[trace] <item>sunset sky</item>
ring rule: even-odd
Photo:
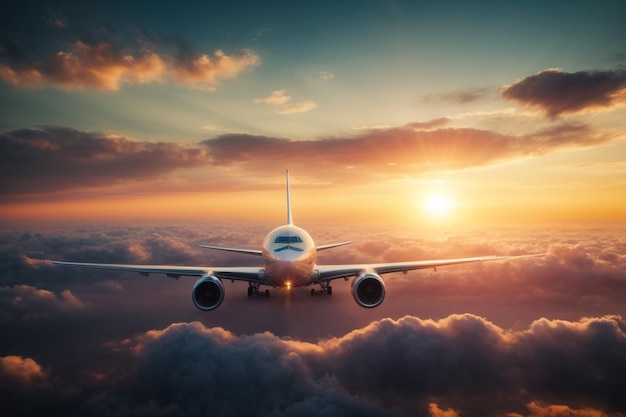
[[[0,396],[1,415],[203,415],[209,408],[219,415],[291,416],[342,415],[457,417],[625,417],[626,311],[626,7],[625,1],[302,1],[245,1],[153,2],[44,0],[4,2],[0,5]],[[285,170],[290,169],[295,223],[307,229],[319,244],[356,239],[357,244],[322,253],[322,263],[385,262],[469,256],[547,253],[543,256],[385,277],[388,297],[381,307],[365,311],[351,300],[350,283],[336,282],[333,297],[312,299],[305,291],[286,294],[274,289],[270,300],[247,300],[245,283],[227,283],[225,304],[211,314],[196,310],[189,297],[193,281],[50,267],[42,259],[100,262],[193,265],[256,265],[257,259],[197,249],[199,243],[258,249],[267,231],[285,222]]]
[[[625,161],[625,28],[623,2],[532,2],[514,6],[495,2],[410,2],[394,1],[340,2],[200,2],[190,5],[97,1],[86,6],[79,2],[28,2],[3,5],[0,52],[1,210],[3,220],[55,220],[219,219],[278,221],[285,169],[290,167],[297,190],[298,220],[315,222],[355,220],[371,223],[430,223],[422,209],[431,194],[444,194],[455,203],[448,221],[485,224],[622,224],[626,218]]]

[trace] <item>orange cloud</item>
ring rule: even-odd
[[[37,362],[30,358],[24,358],[20,356],[14,356],[10,356],[0,357],[0,374],[2,377],[16,382],[23,385],[32,385],[38,383],[47,378],[47,374],[43,371],[41,367]]]
[[[267,165],[282,165],[286,160],[302,174],[314,171],[318,175],[322,172],[335,177],[341,172],[343,181],[351,177],[360,178],[384,175],[391,172],[412,174],[443,170],[451,170],[484,165],[504,160],[544,154],[568,147],[583,147],[606,142],[612,138],[605,133],[596,133],[584,124],[564,124],[525,135],[516,136],[500,134],[492,131],[467,128],[426,130],[440,125],[443,121],[424,124],[411,124],[399,127],[372,130],[350,137],[337,137],[303,141],[281,138],[240,134],[228,134],[202,142],[208,149],[212,163],[216,165],[245,164],[251,169],[266,171]]]
[[[223,51],[217,50],[212,58],[205,54],[201,54],[181,62],[177,62],[171,69],[171,75],[176,82],[189,86],[202,89],[213,90],[219,81],[235,78],[242,70],[258,65],[260,61],[259,57],[254,51],[248,50],[244,50],[240,56],[228,56]]]
[[[258,98],[253,100],[254,103],[265,103],[273,106],[279,108],[278,113],[283,114],[302,113],[307,112],[317,107],[317,105],[312,99],[297,103],[289,103],[291,97],[286,95],[286,90],[275,90],[268,97],[262,98]]]
[[[430,417],[459,417],[459,415],[455,410],[451,409],[445,410],[445,411],[439,408],[437,404],[433,403],[430,403],[428,407]]]
[[[171,79],[180,84],[195,88],[211,90],[222,80],[232,79],[245,69],[258,65],[259,56],[251,50],[244,50],[241,55],[227,55],[218,49],[212,58],[205,54],[197,54],[181,59],[176,60],[169,56],[148,51],[128,52],[109,42],[102,41],[93,45],[77,40],[68,51],[59,51],[47,60],[29,65],[15,66],[5,63],[0,65],[0,78],[17,88],[43,88],[47,86],[70,90],[95,89],[113,91],[119,90],[123,84],[143,84],[167,81]]]
[[[612,415],[619,417],[623,416],[623,414],[608,414],[600,410],[589,408],[575,409],[565,405],[544,405],[538,402],[534,401],[526,405],[530,413],[527,417],[609,417]]]

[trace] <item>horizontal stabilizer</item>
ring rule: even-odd
[[[316,249],[318,251],[324,250],[332,248],[346,245],[351,244],[356,242],[354,241],[345,241],[347,242],[342,242],[329,244],[317,246]]]
[[[258,256],[262,256],[262,251],[260,250],[251,250],[247,249],[231,248],[221,247],[206,245],[197,245],[198,247],[216,250],[232,252],[245,254],[250,255]]]

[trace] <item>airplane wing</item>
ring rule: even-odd
[[[259,282],[262,268],[256,267],[201,267],[158,265],[139,265],[117,264],[87,263],[56,261],[49,261],[55,265],[62,265],[98,269],[132,272],[136,272],[146,276],[153,273],[164,274],[169,277],[178,279],[182,276],[201,276],[211,274],[221,279],[246,281],[251,282]]]
[[[412,270],[436,268],[443,266],[497,260],[509,259],[514,257],[508,256],[487,256],[483,257],[461,258],[454,259],[433,260],[406,262],[369,264],[337,265],[318,266],[317,270],[319,274],[318,281],[323,282],[341,278],[346,278],[357,275],[365,271],[372,271],[378,274],[384,274],[398,272],[406,272]]]

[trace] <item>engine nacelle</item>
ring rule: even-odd
[[[352,281],[352,295],[356,303],[365,308],[373,308],[378,306],[383,302],[385,295],[385,286],[383,281],[380,276],[372,272],[364,272]]]
[[[197,308],[206,311],[213,310],[220,306],[224,298],[224,288],[222,283],[219,279],[212,275],[206,275],[199,279],[194,285],[192,292],[192,298],[194,303]]]

